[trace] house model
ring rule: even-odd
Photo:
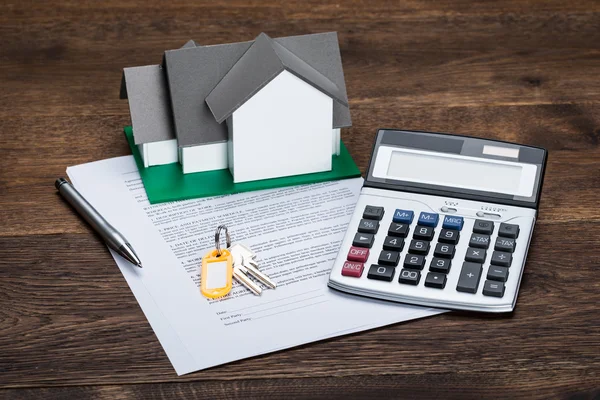
[[[183,48],[165,52],[162,65],[125,68],[120,96],[129,99],[134,138],[146,167],[179,162],[185,174],[229,168],[235,183],[332,170],[332,156],[340,152],[340,128],[350,126],[351,122],[338,42],[336,32],[271,39],[267,34],[260,34],[254,41],[221,45],[199,46],[191,40]]]

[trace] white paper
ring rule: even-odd
[[[362,184],[362,178],[154,205],[148,203],[133,157],[127,156],[71,167],[67,171],[74,185],[101,214],[126,237],[142,261],[143,269],[135,268],[113,252],[115,259],[147,318],[179,375],[240,359],[291,347],[318,340],[439,313],[439,310],[408,306],[356,297],[327,288],[328,275],[342,240]],[[199,269],[202,256],[214,247],[214,230],[219,224],[227,224],[234,242],[244,243],[256,252],[260,268],[279,285],[275,290],[264,290],[262,296],[255,296],[237,282],[227,297],[215,300],[204,299],[199,290]]]

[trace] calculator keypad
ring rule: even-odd
[[[468,233],[468,242],[460,244],[460,233],[465,223],[463,217],[451,216],[428,212],[419,212],[417,219],[413,210],[395,209],[387,231],[380,232],[380,222],[385,214],[384,206],[368,205],[364,210],[342,270],[342,275],[361,278],[377,235],[385,235],[382,248],[375,249],[378,253],[377,264],[370,264],[366,278],[380,281],[393,282],[397,266],[401,264],[397,277],[398,284],[417,286],[439,290],[454,290],[458,292],[496,297],[503,297],[520,229],[518,224],[500,223],[498,227],[491,221],[480,219],[474,220],[472,232]],[[459,248],[462,266],[455,287],[447,288],[448,278],[452,265],[452,261]],[[440,219],[443,221],[438,235],[436,231]],[[485,281],[481,288],[482,275]],[[406,240],[408,249],[404,250]],[[497,236],[493,234],[497,227]],[[422,284],[421,275],[425,275]]]

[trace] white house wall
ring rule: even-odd
[[[182,169],[184,174],[214,170],[227,169],[228,167],[227,156],[227,142],[221,142],[219,143],[186,147],[182,148],[181,153],[181,159]]]
[[[172,139],[170,140],[153,142],[137,145],[145,167],[168,164],[174,163],[178,161],[178,148],[176,139]]]
[[[250,99],[234,112],[232,117],[234,136],[232,151],[234,167],[234,182],[241,182],[325,171],[331,170],[332,155],[334,151],[332,135],[333,101],[330,97],[287,71],[283,71]]]
[[[339,155],[340,153],[340,147],[341,137],[340,128],[334,128],[332,131],[332,154],[335,155]]]

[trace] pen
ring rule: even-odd
[[[65,178],[58,178],[55,183],[56,188],[62,196],[104,240],[108,246],[137,267],[142,268],[142,263],[127,240],[98,213],[72,185]]]

